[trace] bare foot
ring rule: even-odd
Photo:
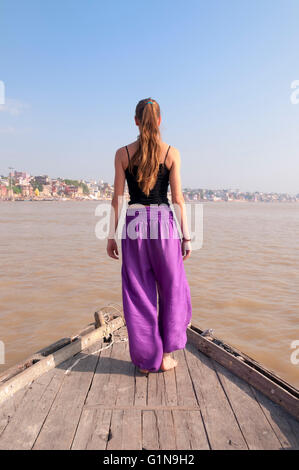
[[[140,369],[138,370],[142,373],[148,373],[149,371],[144,369]]]
[[[160,369],[163,371],[169,370],[176,367],[178,363],[177,364],[177,360],[173,359],[170,355],[169,353],[165,353],[163,357],[163,358]]]

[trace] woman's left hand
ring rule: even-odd
[[[118,249],[117,244],[114,238],[110,239],[108,239],[107,248],[107,252],[109,256],[115,259],[119,259],[118,253]]]
[[[192,250],[191,246],[191,242],[189,241],[182,241],[181,244],[181,248],[183,259],[183,261],[190,257]]]

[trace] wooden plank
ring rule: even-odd
[[[135,389],[135,367],[131,360],[129,352],[129,347],[128,342],[122,342],[117,345],[120,350],[119,352],[122,358],[121,365],[121,373],[118,387],[117,391],[117,395],[115,404],[118,406],[125,405],[134,405]]]
[[[178,448],[176,444],[175,435],[175,431],[173,419],[172,412],[171,410],[157,410],[155,411],[157,418],[157,423],[159,442],[159,449],[164,450],[170,450]]]
[[[176,376],[175,369],[170,369],[170,370],[163,372],[165,385],[165,404],[172,407],[178,405],[178,398],[177,391]]]
[[[94,379],[86,400],[86,404],[90,405],[93,404],[104,404],[109,407],[113,407],[116,403],[118,392],[118,388],[121,381],[122,371],[125,364],[123,360],[124,348],[124,342],[115,343],[107,350],[102,351]],[[132,382],[134,382],[134,377],[132,376]],[[133,403],[133,396],[132,401]]]
[[[277,437],[261,409],[251,389],[250,385],[216,362],[212,360],[213,364],[227,396],[238,422],[247,444],[250,450],[265,450],[280,449],[281,445]]]
[[[9,398],[0,405],[0,436],[9,423],[16,412],[20,403],[27,392],[29,388],[29,384],[27,386],[15,393],[15,395]]]
[[[150,406],[161,405],[165,405],[165,389],[164,374],[161,370],[156,372],[150,373],[148,375],[148,386],[147,405]]]
[[[201,414],[199,410],[195,411],[172,410],[172,415],[173,415],[176,438],[177,446],[178,449],[183,450],[195,449],[200,450],[208,450],[210,449],[208,441],[203,424]]]
[[[15,365],[14,365],[0,374],[0,386],[6,383],[10,380],[17,376],[23,371],[27,369],[42,359],[43,359],[43,356],[36,353],[23,360],[19,363]]]
[[[196,346],[202,352],[233,372],[236,375],[255,387],[267,396],[273,401],[281,406],[298,419],[299,419],[299,391],[287,383],[270,371],[268,371],[257,363],[252,359],[239,352],[239,357],[243,356],[243,360],[238,359],[235,355],[202,336],[191,328],[187,328],[187,332],[188,342]],[[230,347],[228,349],[238,351]]]
[[[157,423],[157,417],[155,411],[151,410],[143,410],[142,413],[142,449],[147,450],[159,450],[159,439]]]
[[[26,393],[23,396],[15,413],[6,427],[0,438],[0,448],[10,450],[27,450],[31,449],[35,441],[60,387],[64,379],[64,368],[59,369],[53,369],[40,377],[29,386]],[[74,360],[73,357],[61,365],[68,368]],[[23,390],[20,390],[13,398]]]
[[[71,343],[72,340],[71,337],[64,337],[66,338],[62,338],[55,342],[45,347],[38,351],[37,352],[36,354],[39,354],[43,356],[47,356],[67,345]]]
[[[219,449],[223,450],[230,449],[248,449],[247,445],[241,432],[238,423],[221,385],[212,363],[208,357],[198,351],[196,347],[188,343],[185,352],[188,365],[199,404],[208,438],[211,449],[215,450]]]
[[[131,405],[127,406],[123,405],[115,405],[114,404],[113,409],[119,409],[123,410],[128,409],[132,409],[132,408],[140,410],[174,410],[172,409],[191,411],[199,411],[201,407],[197,406],[188,406],[180,405],[176,406],[162,405],[150,405],[146,406],[142,405]],[[111,409],[111,406],[99,405],[84,405],[84,408],[93,409],[97,408],[104,409]]]
[[[269,398],[253,387],[251,387],[252,391],[261,407],[266,417],[278,438],[280,442],[282,447],[285,449],[299,450],[299,421],[297,420],[279,405],[269,400]]]
[[[55,397],[55,392],[52,390],[39,384],[33,384],[30,391],[30,394],[27,395],[28,399],[23,402],[21,412],[15,415],[1,436],[0,441],[0,449],[11,450],[30,450],[32,447],[44,420]]]
[[[89,408],[83,410],[71,449],[74,450],[105,450],[108,441],[112,410],[100,409],[101,408],[87,409]]]
[[[140,372],[139,371],[137,367],[135,367],[135,394],[134,405],[137,406],[142,406],[140,407],[146,406],[147,402],[148,395],[147,390],[148,392],[148,377],[144,374]]]
[[[58,350],[21,372],[19,374],[0,385],[0,403],[8,398],[42,374],[58,365],[82,350],[89,347],[104,336],[124,325],[123,317],[118,317],[109,322],[105,327],[99,328],[84,336],[78,338],[72,343]]]
[[[141,410],[137,410],[133,409],[119,410],[121,409],[112,410],[112,415],[110,428],[109,441],[108,439],[106,450],[142,450],[141,418]]]
[[[108,406],[113,407],[116,403],[118,389],[121,378],[122,372],[123,363],[122,359],[123,351],[123,343],[113,343],[109,359],[110,365],[110,372],[107,383],[103,388],[103,393],[101,398],[101,402],[104,402]],[[86,403],[90,403],[88,399]]]
[[[122,436],[123,420],[124,410],[120,409],[116,409],[115,411],[113,408],[112,412],[110,428],[109,439],[107,443],[106,450],[122,450]]]
[[[131,450],[142,450],[142,442],[141,419],[141,410],[136,410],[132,408],[131,410],[124,410],[123,419],[122,442],[122,449]]]
[[[89,348],[77,356],[77,359],[84,358],[78,363],[73,368],[69,374],[65,374],[65,377],[61,387],[56,397],[32,449],[43,450],[57,450],[70,449],[80,417],[85,399],[92,380],[98,359],[98,354],[90,354],[101,347],[101,341],[94,344]]]
[[[187,362],[186,363],[185,353],[183,349],[174,351],[173,356],[179,362],[175,370],[177,389],[177,401],[178,405],[198,406],[197,398],[195,394],[190,375]],[[191,369],[191,374],[193,373]]]
[[[106,397],[109,396],[109,383],[111,367],[112,362],[110,358],[112,351],[113,345],[109,346],[109,343],[102,342],[102,347],[108,346],[100,352],[98,362],[93,379],[90,389],[86,398],[86,404],[91,405],[106,404]]]

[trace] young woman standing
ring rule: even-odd
[[[183,263],[191,254],[191,245],[187,222],[184,199],[181,188],[180,169],[180,155],[178,150],[162,141],[160,131],[161,116],[159,104],[151,98],[140,100],[135,109],[135,122],[139,129],[140,133],[136,141],[117,150],[115,157],[115,174],[110,226],[107,248],[107,252],[110,257],[118,259],[118,247],[114,237],[123,200],[125,181],[127,181],[130,198],[126,212],[121,241],[122,251],[122,266],[121,270],[123,310],[128,332],[130,355],[133,363],[144,373],[168,370],[177,366],[177,361],[170,356],[171,352],[185,347],[187,340],[186,330],[192,315],[190,290]],[[171,189],[171,198],[182,235],[181,239],[176,222],[167,197],[169,182]],[[157,293],[159,310],[157,312]]]

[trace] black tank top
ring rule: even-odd
[[[168,153],[170,146],[169,144],[163,164],[160,163],[156,182],[154,187],[150,191],[148,197],[140,188],[136,180],[138,165],[133,165],[132,174],[129,170],[129,167],[126,168],[125,172],[130,198],[128,205],[139,203],[144,205],[155,204],[165,204],[170,206],[167,196],[168,187],[169,183],[169,176],[170,170],[166,167],[165,163]],[[127,146],[126,147],[128,158],[128,163],[130,162],[130,158],[129,153]]]

